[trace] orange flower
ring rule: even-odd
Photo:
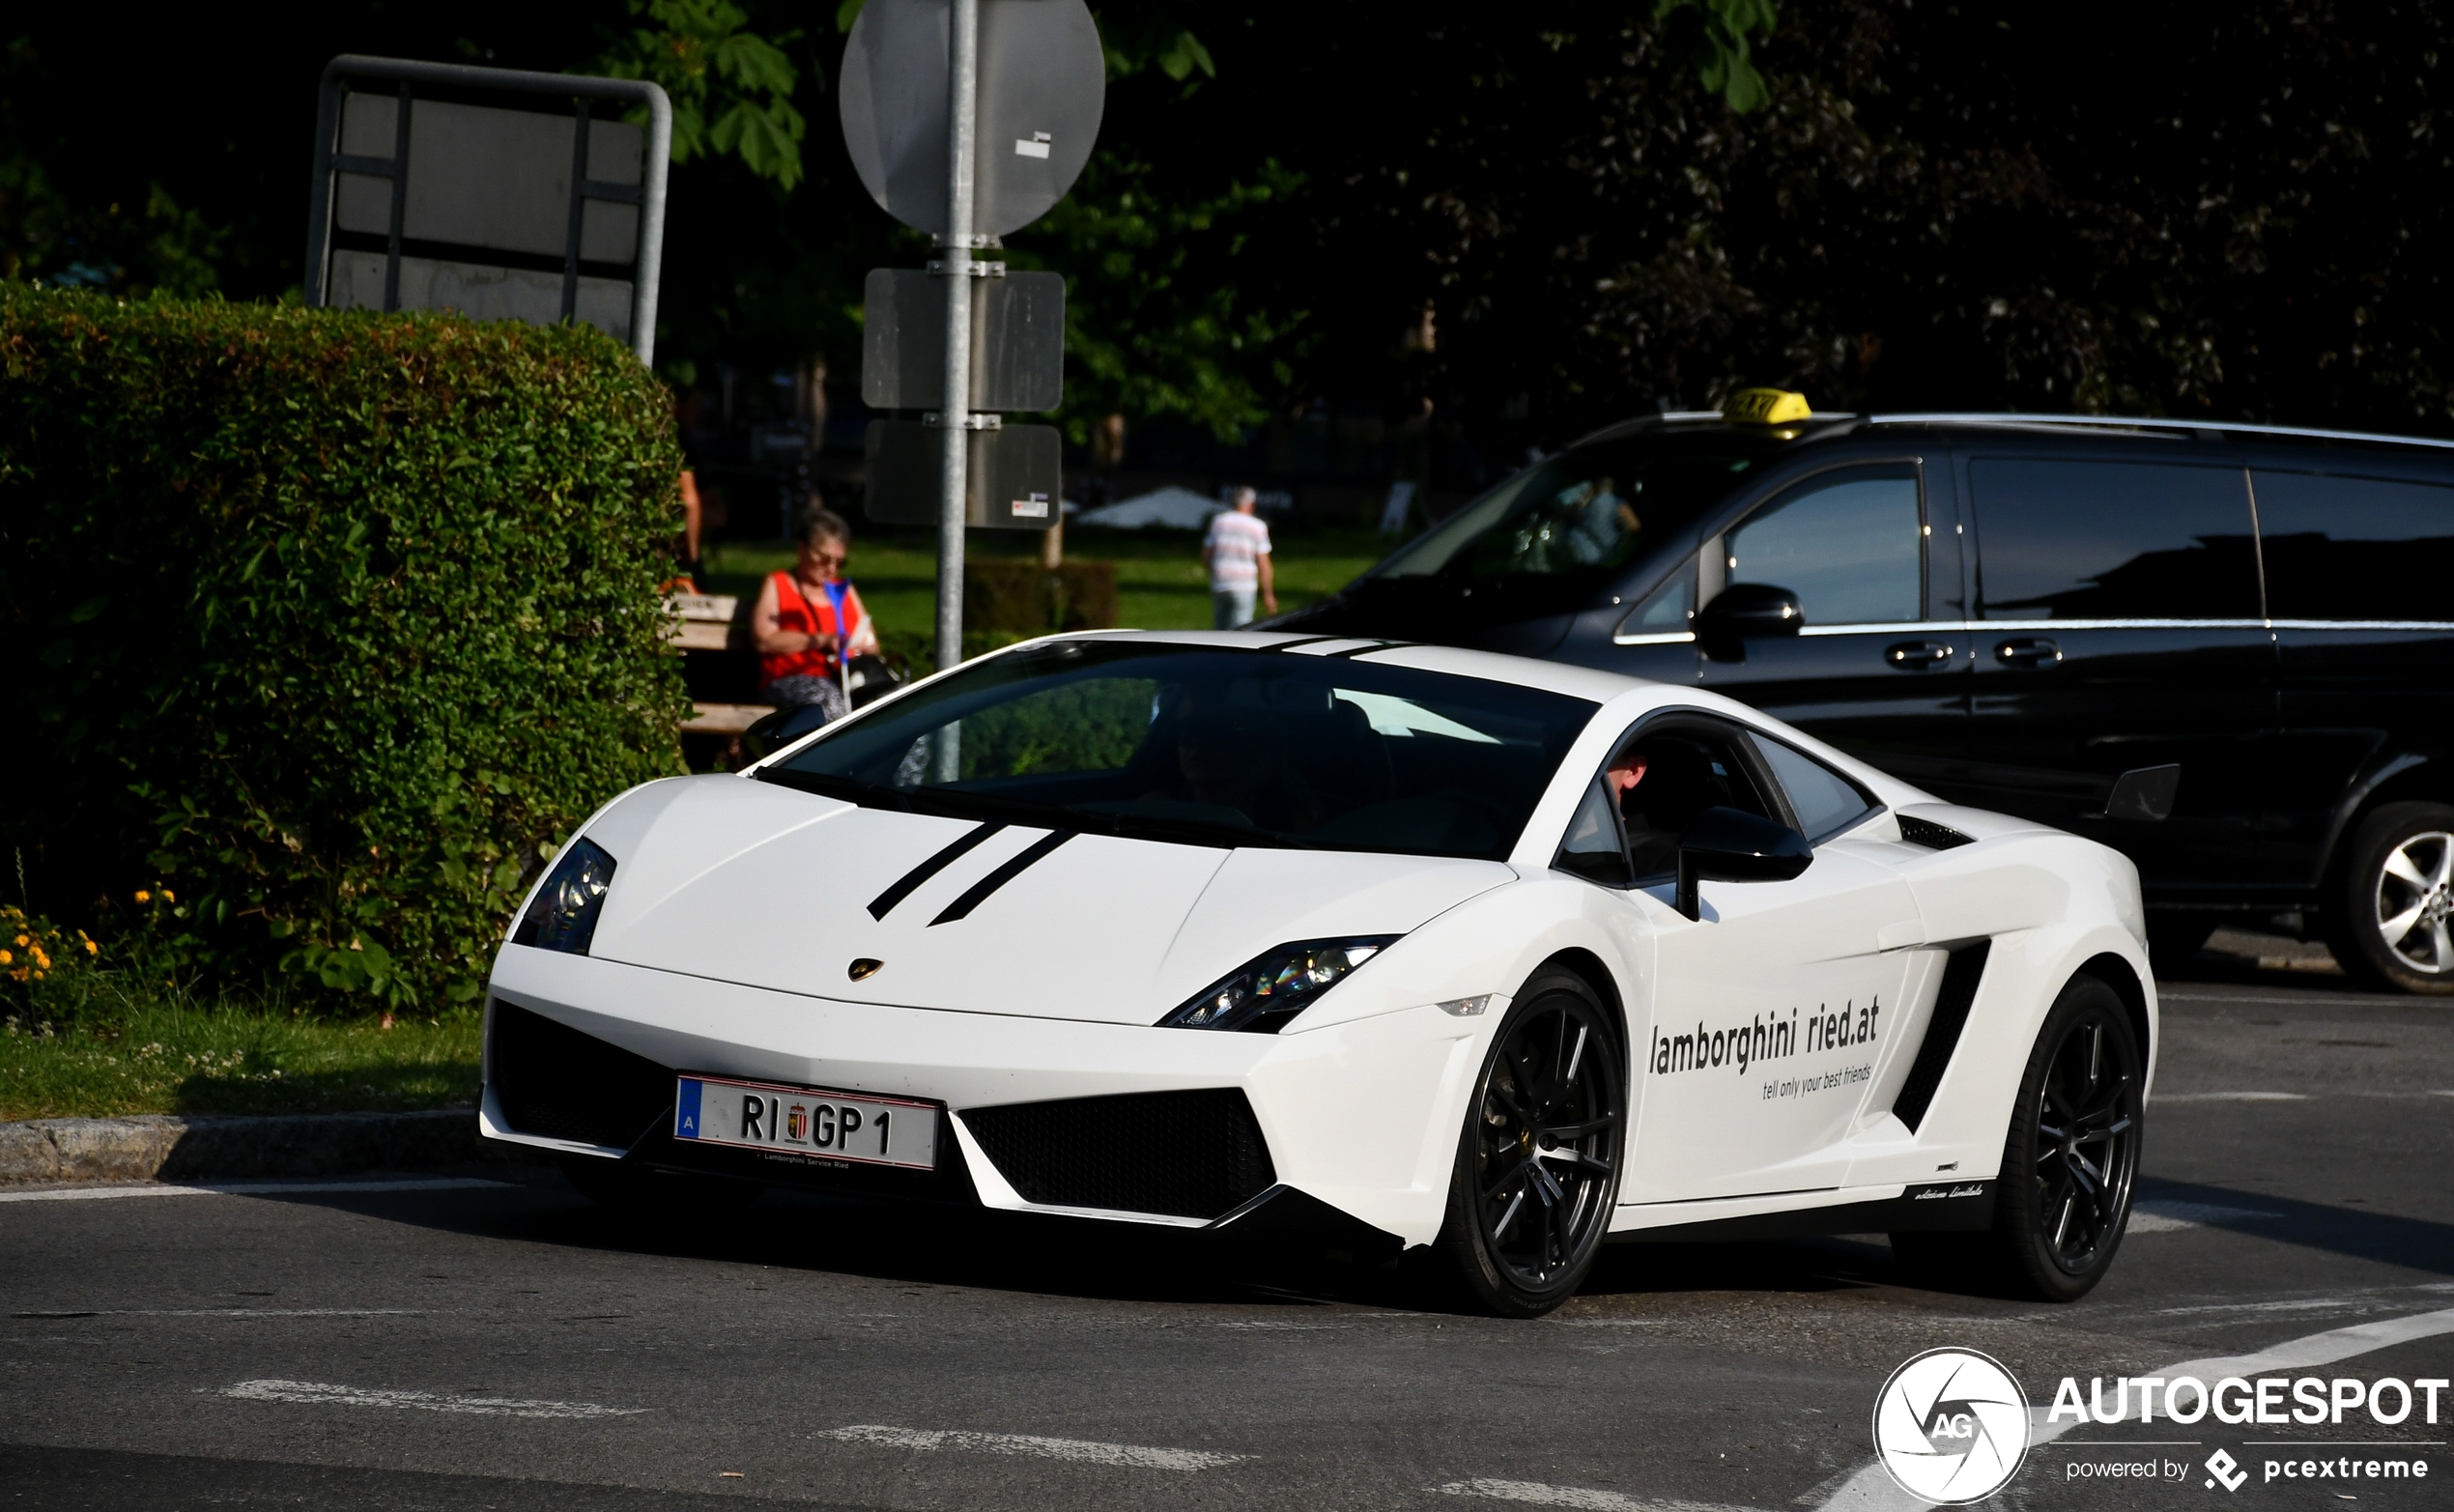
[[[135,892],[133,899],[141,905],[151,901],[151,895],[149,891],[140,889]]]

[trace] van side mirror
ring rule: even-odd
[[[1696,633],[1707,655],[1717,660],[1744,660],[1744,639],[1776,636],[1795,636],[1806,624],[1800,601],[1792,590],[1772,585],[1733,584],[1715,596],[1697,616]]]
[[[1674,907],[1691,920],[1700,917],[1697,886],[1702,880],[1750,882],[1786,880],[1799,876],[1813,861],[1812,849],[1802,834],[1776,821],[1723,805],[1705,809],[1680,839]]]

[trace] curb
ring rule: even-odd
[[[396,1113],[356,1113],[246,1117],[137,1116],[106,1119],[50,1119],[0,1123],[0,1184],[100,1181],[168,1181],[237,1177],[298,1177],[460,1165],[499,1156],[478,1138],[473,1108]]]

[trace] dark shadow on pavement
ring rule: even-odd
[[[2438,1274],[2454,1276],[2454,1224],[2368,1212],[2269,1194],[2213,1185],[2142,1177],[2137,1184],[2138,1199],[2198,1204],[2210,1212],[2193,1219],[2205,1226]]]

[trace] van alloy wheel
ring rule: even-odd
[[[2411,971],[2434,975],[2454,971],[2454,833],[2429,829],[2403,840],[2387,851],[2377,872],[2373,893],[2375,923],[2383,945]]]
[[[2401,802],[2382,806],[2363,819],[2343,850],[2328,941],[2344,970],[2375,986],[2422,994],[2454,994],[2454,807],[2432,802]]]

